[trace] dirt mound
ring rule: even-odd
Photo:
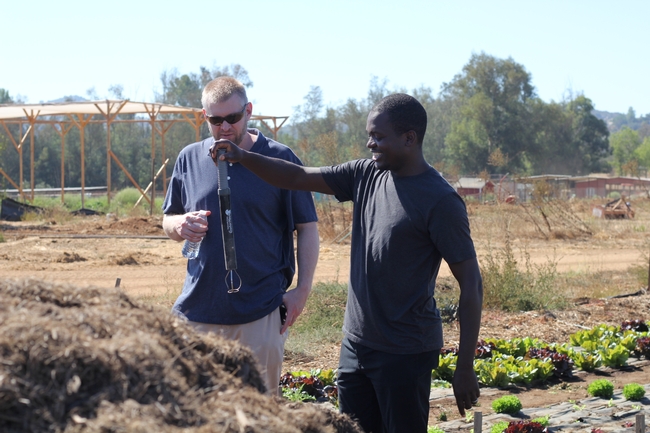
[[[73,253],[63,252],[62,256],[58,257],[55,261],[58,263],[71,263],[83,261],[86,261],[87,259],[74,252]]]
[[[97,224],[96,227],[97,232],[103,232],[109,234],[128,234],[151,235],[164,235],[161,218],[159,217],[133,217],[129,218],[123,219],[113,221],[107,224]]]
[[[132,254],[127,254],[119,257],[116,257],[112,258],[108,261],[111,263],[119,266],[130,265],[138,265],[139,263],[136,259]]]
[[[20,239],[30,235],[70,235],[74,234],[85,235],[117,235],[164,236],[162,225],[162,216],[141,216],[118,219],[113,217],[103,216],[86,216],[82,217],[76,216],[72,220],[59,224],[54,220],[46,222],[22,221],[16,222],[0,221],[0,232],[4,232],[9,241],[13,238]]]
[[[118,289],[80,288],[70,285],[58,285],[32,280],[0,280],[0,430],[4,432],[119,432],[270,432],[358,432],[358,427],[347,417],[314,405],[291,405],[262,394],[264,386],[251,352],[235,343],[212,335],[198,335],[185,323],[165,310],[142,306],[133,302]]]

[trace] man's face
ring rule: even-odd
[[[233,95],[227,100],[223,102],[211,104],[203,109],[204,116],[209,117],[220,117],[221,125],[215,125],[208,121],[208,126],[215,140],[224,139],[229,140],[239,146],[247,130],[247,123],[251,114],[251,107],[249,103],[245,103],[238,95]],[[238,118],[240,114],[244,115],[238,120],[230,124],[226,118]]]
[[[396,134],[388,118],[387,114],[373,111],[368,115],[366,130],[368,134],[368,141],[366,146],[372,151],[372,159],[375,163],[377,168],[381,170],[390,170],[398,174],[400,170],[406,163],[405,142],[406,144],[405,134]]]

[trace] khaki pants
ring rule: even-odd
[[[281,325],[279,308],[268,315],[251,323],[235,325],[222,325],[202,323],[189,321],[188,323],[199,332],[206,333],[211,332],[228,339],[235,340],[251,349],[258,360],[261,370],[261,375],[265,382],[269,394],[279,394],[279,381],[281,373],[284,351],[284,346],[288,333],[280,334]]]

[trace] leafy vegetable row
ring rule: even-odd
[[[571,377],[574,366],[581,370],[592,371],[602,366],[616,368],[625,366],[630,355],[638,358],[645,357],[650,359],[650,338],[647,327],[643,320],[623,321],[620,327],[602,324],[588,330],[582,330],[571,335],[568,344],[548,344],[538,339],[524,338],[517,338],[509,340],[497,339],[480,340],[477,346],[474,367],[480,383],[486,386],[504,387],[510,383],[527,385],[536,382],[544,382],[553,377]],[[432,372],[432,379],[437,380],[451,381],[456,367],[457,349],[442,349],[438,368]]]

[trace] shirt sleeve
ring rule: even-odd
[[[439,201],[434,210],[435,218],[429,218],[429,232],[433,242],[445,261],[449,264],[458,263],[476,257],[474,245],[471,237],[468,217],[465,204],[460,196],[454,193],[450,193]]]

